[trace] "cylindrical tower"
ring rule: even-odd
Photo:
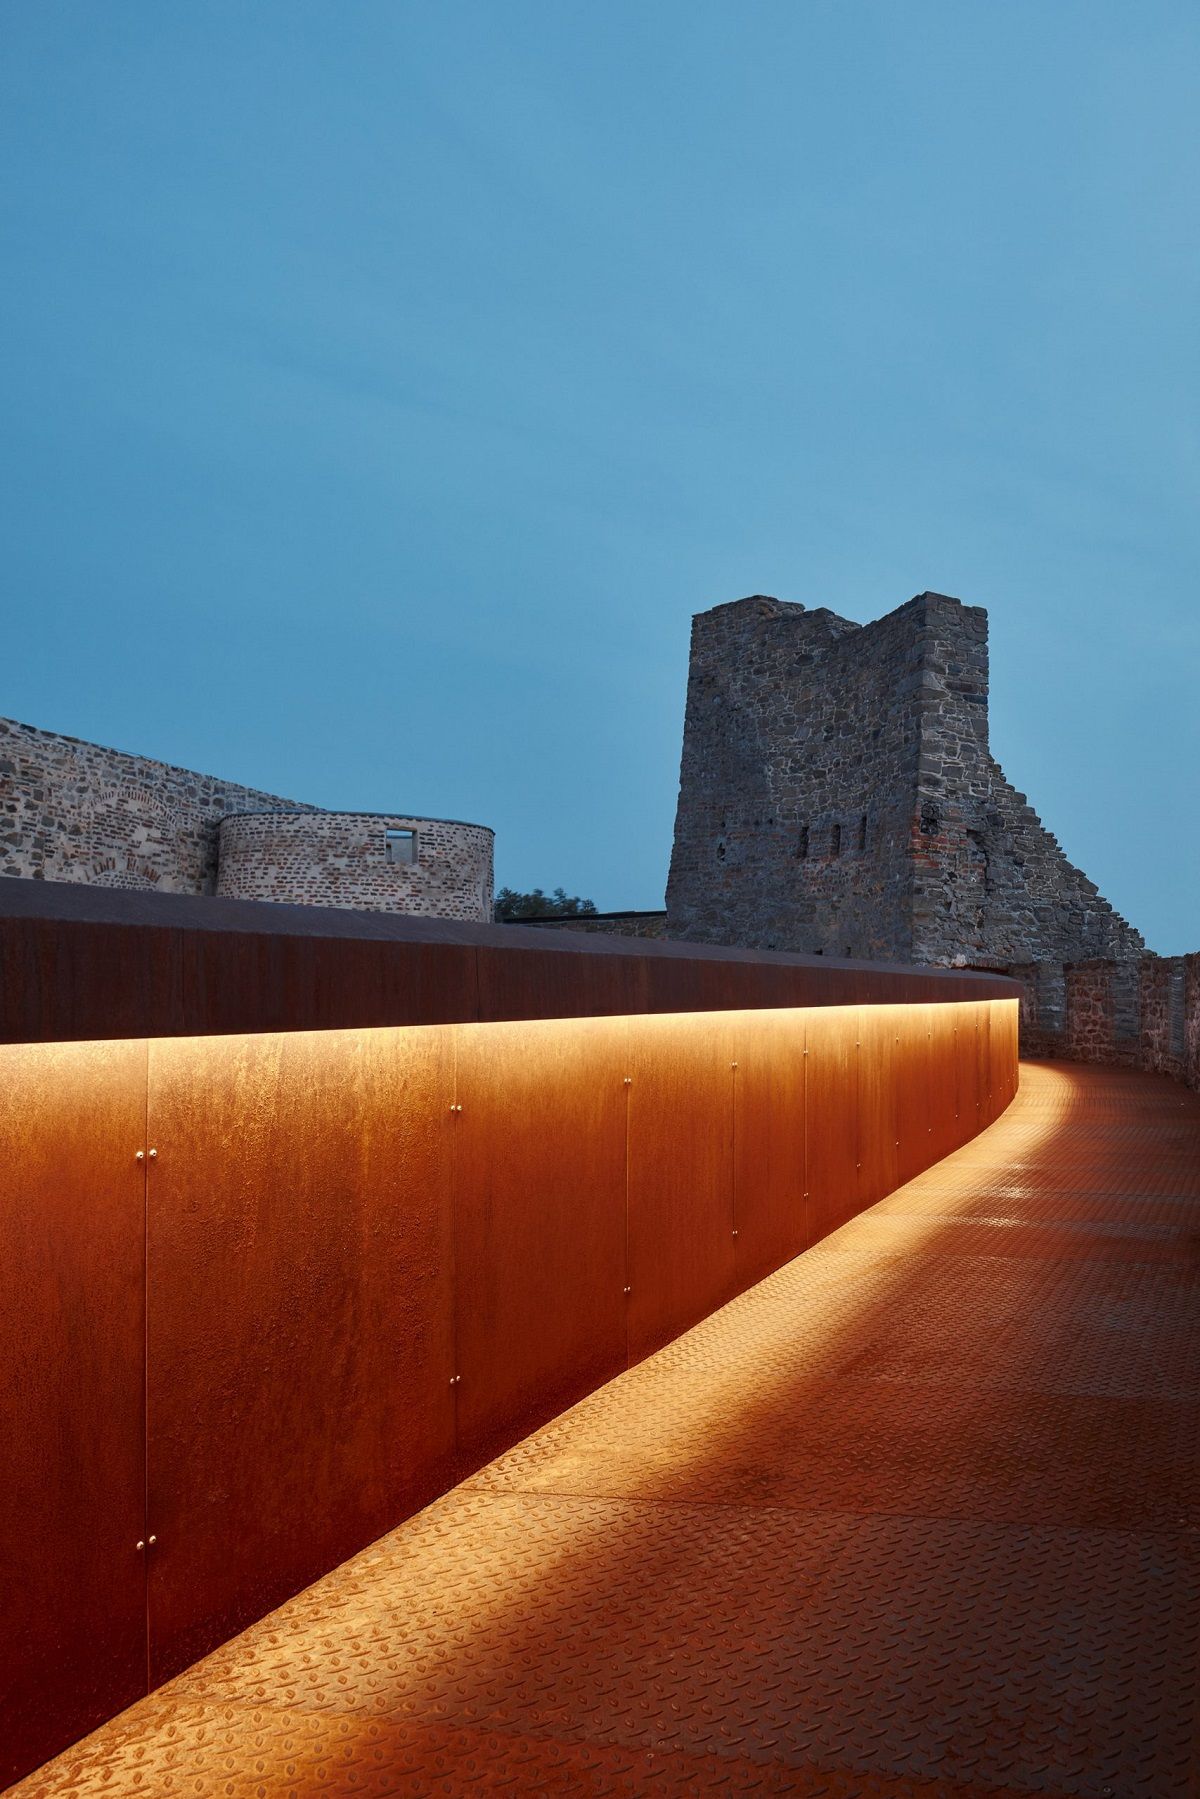
[[[226,897],[383,911],[488,922],[492,920],[494,831],[481,825],[401,815],[281,810],[236,812],[221,819],[216,894]]]

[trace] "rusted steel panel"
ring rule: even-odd
[[[158,1152],[149,1178],[148,1523],[158,1540],[150,1565],[151,1672],[157,1684],[397,1522],[450,1483],[453,1452],[451,1172],[452,1038],[448,1029],[177,1040],[150,1045],[149,1135]]]
[[[646,960],[637,954],[580,956],[567,951],[518,952],[503,943],[481,946],[475,951],[479,983],[478,1018],[483,1021],[558,1019],[580,1016],[615,1016],[646,1011]]]
[[[931,1051],[929,1008],[924,1006],[894,1008],[898,1046],[896,1069],[896,1114],[898,1146],[897,1180],[901,1185],[923,1170],[933,1158]]]
[[[849,1219],[857,1207],[857,1174],[858,1008],[841,1007],[809,1012],[807,1016],[807,1131],[806,1140],[808,1241],[812,1244]]]
[[[746,951],[716,962],[708,956],[657,955],[646,958],[644,978],[647,1012],[676,1014],[769,1007],[790,1007],[804,1003],[804,992],[811,993],[817,982],[805,980],[807,971],[781,960],[757,959]]]
[[[999,1116],[1015,1097],[1018,1055],[1019,1005],[1015,1000],[989,1004],[987,1009],[990,1015],[990,1058],[993,1098],[993,1116]]]
[[[992,1008],[986,1004],[974,1006],[976,1027],[976,1087],[978,1103],[977,1117],[980,1129],[993,1122],[999,1110],[993,1084],[991,1021]]]
[[[0,1041],[69,1040],[366,1027],[544,1016],[614,1015],[925,1001],[933,1003],[1016,995],[1015,984],[1003,978],[668,942],[630,944],[629,940],[384,914],[168,894],[128,893],[62,883],[0,878]]]
[[[930,1089],[931,1159],[939,1159],[956,1148],[961,1140],[958,1106],[957,1028],[959,1008],[954,1005],[930,1006],[927,1015],[930,1051]]]
[[[734,1209],[736,1286],[740,1291],[802,1251],[807,1241],[805,1189],[805,1037],[807,1012],[791,1010],[734,1015],[729,1019],[736,1068],[734,1084]]]
[[[196,930],[183,934],[180,955],[181,1001],[186,1019],[204,1019],[206,1032],[272,1031],[440,1023],[474,1019],[478,1014],[478,974],[474,948],[453,942],[380,942],[363,939],[258,933],[229,934]]]
[[[589,1019],[465,1027],[458,1030],[455,1208],[459,1446],[467,1463],[478,1463],[618,1372],[625,1365],[627,1300],[625,1195],[628,1026],[625,1020]]]
[[[899,1183],[899,1146],[898,1089],[901,1054],[897,1040],[899,1008],[888,1006],[863,1006],[856,1009],[858,1089],[857,1120],[857,1211],[873,1205]]]
[[[629,1361],[637,1361],[713,1310],[732,1294],[735,1279],[733,1189],[733,1089],[736,1040],[723,1014],[639,1019],[630,1021],[628,1196],[629,1286]]]
[[[955,1007],[955,1063],[957,1124],[956,1129],[956,1142],[959,1146],[969,1140],[981,1126],[978,1078],[977,1020],[974,1006],[968,1001]]]
[[[143,1331],[144,1185],[146,1044],[118,1043],[0,1048],[0,1362],[4,1369],[4,1452],[0,1504],[0,1784],[6,1784],[62,1749],[146,1691],[144,1453],[143,1420]]]

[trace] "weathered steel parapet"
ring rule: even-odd
[[[0,1643],[0,1783],[22,1774],[363,1547],[508,1444],[684,1330],[980,1131],[1011,1102],[1017,1081],[1017,990],[995,977],[711,950],[288,907],[118,893],[11,881],[0,897],[0,1356],[13,1454],[0,1494],[0,1577],[7,1627]]]
[[[106,890],[77,885],[0,879],[0,1042],[51,1041],[755,1008],[1018,998],[1020,987],[1000,975],[668,942],[636,942],[608,936],[302,906]]]

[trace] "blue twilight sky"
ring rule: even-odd
[[[993,749],[1069,852],[1164,953],[1200,947],[1198,483],[1200,11],[1188,1],[956,0],[489,0],[230,0],[0,0],[4,279],[0,292],[0,531],[5,589],[0,713],[332,806],[451,815],[495,825],[501,883],[568,887],[607,908],[661,904],[674,816],[690,613],[757,590],[870,619],[929,587],[987,606],[991,615]]]

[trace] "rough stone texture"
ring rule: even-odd
[[[1171,1075],[1200,1091],[1200,953],[1179,957],[1161,957],[1148,953],[1133,962],[1093,959],[1070,965],[1013,966],[1008,972],[1022,982],[1021,1038],[1023,1054],[1138,1068]]]
[[[226,812],[253,807],[296,805],[293,801],[187,770],[0,718],[0,874],[121,888],[210,894],[216,887],[218,823]]]
[[[275,810],[233,814],[220,824],[218,894],[225,897],[403,912],[479,921],[491,920],[494,834],[488,827],[405,816]],[[385,857],[385,832],[392,827],[414,831],[417,857],[411,864],[392,864]]]
[[[927,592],[863,627],[828,612],[757,595],[698,615],[694,621],[678,812],[667,897],[668,935],[685,939],[832,954],[992,967],[1138,956],[1144,942],[1071,862],[988,753],[986,612]]]
[[[179,893],[221,894],[491,921],[493,833],[484,827],[429,820],[324,813],[321,808],[0,718],[0,875]],[[415,867],[385,863],[382,836],[389,824],[417,829],[419,862]],[[267,821],[230,828],[223,842],[228,865],[219,869],[222,821],[232,814]],[[263,865],[252,866],[256,848]]]

